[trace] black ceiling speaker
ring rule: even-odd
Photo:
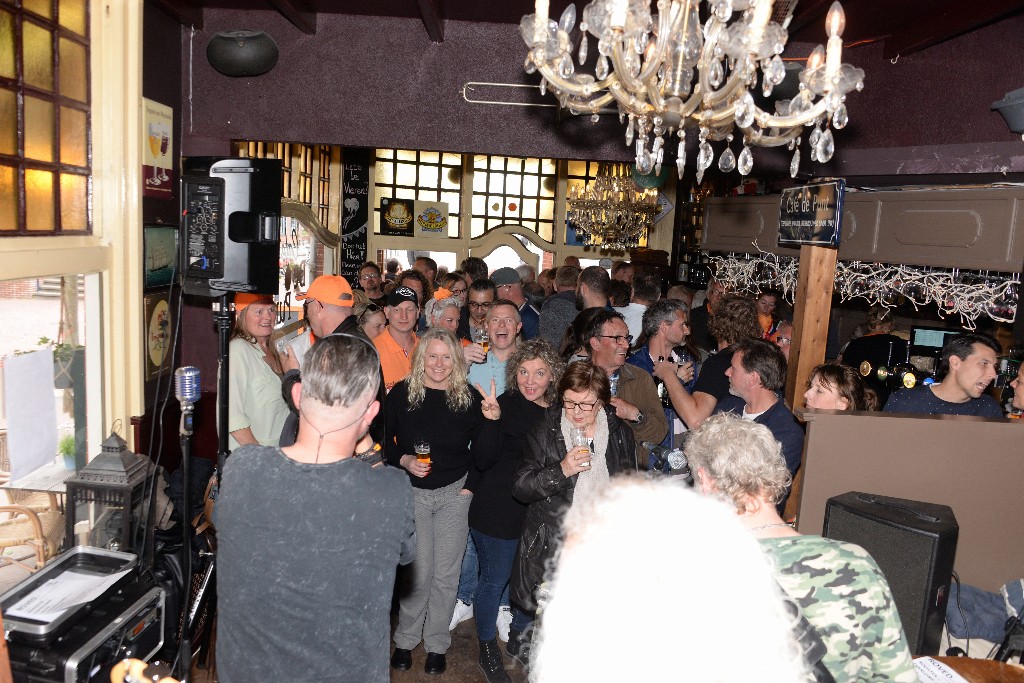
[[[274,67],[278,58],[278,48],[274,40],[262,31],[237,30],[216,33],[209,43],[207,49],[208,62],[219,72],[229,77],[245,77],[258,76],[266,73]]]

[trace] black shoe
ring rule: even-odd
[[[396,647],[390,661],[391,668],[402,671],[411,669],[412,663],[411,650]]]
[[[511,680],[505,670],[499,647],[496,640],[485,641],[479,640],[479,667],[484,674],[488,683],[511,683]]]
[[[424,668],[425,673],[432,675],[439,675],[444,673],[446,669],[446,655],[442,653],[435,653],[427,652]]]
[[[522,646],[522,633],[515,629],[510,629],[509,636],[506,646],[506,651],[509,656],[514,657],[518,656]]]

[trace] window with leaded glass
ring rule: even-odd
[[[473,161],[473,179],[471,237],[476,238],[495,228],[505,224],[517,224],[536,232],[541,239],[552,242],[556,190],[557,186],[557,168],[555,160],[549,159],[475,155]]]
[[[375,190],[373,228],[376,233],[380,233],[380,199],[385,198],[408,199],[425,201],[446,202],[448,206],[448,238],[459,238],[459,226],[462,179],[462,158],[461,154],[409,150],[377,149],[375,161]]]
[[[0,236],[30,235],[81,234],[91,233],[91,176],[89,28],[88,0],[22,0],[18,2],[0,0]]]

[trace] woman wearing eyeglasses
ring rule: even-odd
[[[638,471],[633,434],[629,426],[617,417],[609,404],[611,397],[608,374],[588,361],[579,361],[569,365],[558,384],[557,391],[562,403],[548,408],[541,423],[529,434],[524,459],[517,471],[513,487],[513,495],[528,506],[510,581],[510,596],[513,603],[526,612],[536,612],[536,591],[544,576],[546,566],[558,545],[558,535],[563,515],[575,502],[591,498],[600,486],[619,473]],[[572,446],[574,442],[584,441],[585,445]]]

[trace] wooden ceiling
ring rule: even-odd
[[[531,0],[354,0],[152,0],[156,4],[185,25],[203,28],[203,8],[220,8],[277,11],[304,33],[316,34],[317,18],[319,14],[336,14],[420,18],[430,39],[436,42],[444,41],[444,20],[518,24],[523,15],[534,12]],[[843,0],[847,26],[843,36],[846,46],[867,42],[883,42],[886,56],[908,55],[1024,10],[1024,0],[983,0],[975,2],[960,0]],[[824,18],[832,0],[776,0],[776,12],[784,11],[795,2],[796,6],[789,29],[791,41],[813,43],[825,42]],[[550,14],[555,17],[569,4],[568,0],[551,0]],[[578,11],[586,3],[577,3]]]

